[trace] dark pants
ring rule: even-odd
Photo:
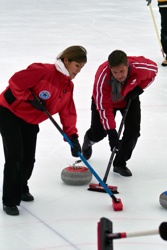
[[[159,7],[159,11],[161,16],[161,41],[164,52],[166,55],[166,60],[167,58],[167,7],[163,8],[164,7],[160,8]]]
[[[115,166],[124,166],[126,165],[126,161],[130,159],[133,150],[137,142],[137,140],[140,135],[140,126],[141,116],[140,103],[139,98],[137,98],[131,102],[127,115],[125,122],[123,135],[122,137],[121,146],[119,151],[116,155],[113,164]],[[92,97],[92,102],[91,111],[92,109],[91,125],[90,129],[86,132],[90,140],[94,142],[98,142],[104,138],[105,136],[106,138],[106,133],[104,129],[100,120],[99,112],[96,110],[96,106],[94,101]],[[124,108],[120,109],[114,108],[113,112],[115,117],[117,111],[119,110],[123,116],[124,113]]]
[[[19,205],[21,200],[21,194],[29,192],[28,184],[28,180],[32,173],[34,165],[35,159],[35,155],[37,134],[39,131],[38,125],[29,124],[19,118],[15,115],[9,110],[0,106],[0,132],[2,136],[3,145],[4,149],[5,161],[4,170],[3,191],[3,195],[2,199],[4,205],[9,206]]]

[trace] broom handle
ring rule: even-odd
[[[108,238],[111,239],[109,238],[114,239],[118,239],[122,238],[137,237],[143,236],[154,235],[159,234],[159,229],[155,229],[153,230],[143,231],[133,232],[125,233],[127,232],[118,233],[108,234]]]
[[[79,153],[77,153],[80,158],[85,164],[91,172],[99,182],[102,187],[103,185],[103,187],[107,193],[108,193],[115,203],[120,203],[120,201],[118,200],[107,186],[101,179],[94,170],[89,164],[79,151],[77,152]],[[74,148],[74,147],[70,139],[69,138],[60,127],[44,106],[43,106],[44,110],[44,111],[48,117],[58,130],[62,135],[67,142],[69,143],[72,148]],[[42,104],[40,105],[44,105],[41,103],[39,98],[35,95],[33,91],[31,90],[32,95]]]
[[[160,234],[161,238],[166,241],[167,241],[167,222],[162,222],[159,227],[158,229],[143,231],[133,232],[125,233],[127,232],[121,233],[109,233],[108,236],[109,239],[114,239],[127,238],[131,237],[144,236],[151,235]]]
[[[164,61],[165,59],[166,61],[164,53],[160,39],[156,24],[154,16],[152,9],[151,2],[149,5],[150,10],[154,25],[156,32],[160,47]]]
[[[125,122],[126,117],[131,103],[131,98],[128,102],[124,112],[124,114],[122,118],[118,133],[118,137],[119,139],[122,131],[123,126]],[[111,166],[116,150],[115,146],[111,154],[109,162],[107,168],[105,175],[103,179],[103,182],[106,183],[108,176]]]

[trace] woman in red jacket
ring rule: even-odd
[[[81,70],[87,61],[87,51],[81,46],[71,46],[63,51],[58,57],[55,64],[48,64],[36,63],[32,64],[25,69],[16,73],[10,78],[8,87],[0,94],[0,130],[3,142],[5,158],[4,172],[3,189],[3,210],[10,215],[18,215],[20,210],[16,207],[20,205],[21,200],[26,201],[31,201],[35,199],[29,192],[28,182],[33,170],[35,159],[36,141],[39,130],[38,124],[47,119],[47,115],[42,110],[37,99],[33,96],[31,91],[33,91],[50,113],[51,115],[59,113],[61,123],[64,131],[71,140],[73,144],[74,148],[71,148],[72,156],[77,157],[77,152],[81,150],[77,135],[76,120],[77,118],[75,106],[73,99],[73,82],[71,81]]]
[[[136,57],[127,56],[123,51],[117,50],[110,54],[107,61],[100,65],[96,73],[94,84],[92,102],[92,111],[91,126],[84,136],[84,142],[82,148],[83,156],[87,159],[91,158],[93,144],[98,142],[108,135],[111,152],[115,147],[118,151],[113,162],[114,167],[113,171],[123,176],[131,176],[132,174],[130,170],[126,166],[126,161],[130,159],[133,150],[137,142],[137,140],[140,135],[140,103],[139,96],[147,86],[148,86],[153,82],[158,70],[156,63],[142,56]],[[116,129],[115,115],[118,110],[123,114],[126,107],[127,101],[131,98],[131,103],[125,122],[125,129],[121,143],[120,143]]]

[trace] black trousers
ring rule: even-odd
[[[114,160],[113,163],[114,166],[126,166],[126,161],[130,159],[134,148],[140,135],[140,129],[141,115],[140,102],[138,96],[136,99],[132,101],[128,111],[127,116],[125,121],[124,130],[121,142],[121,146],[119,151],[116,155]],[[106,138],[106,133],[104,129],[100,120],[100,116],[98,110],[97,112],[96,107],[93,97],[92,100],[92,104],[91,108],[92,112],[91,121],[91,125],[90,129],[86,132],[90,140],[94,142],[98,142],[104,138],[105,136]],[[120,111],[122,115],[124,114],[124,110],[125,108],[120,109],[114,108],[113,112],[115,117],[118,110]]]
[[[28,185],[28,181],[32,173],[34,165],[35,159],[35,155],[37,134],[39,131],[38,125],[29,124],[15,115],[9,110],[1,106],[0,107],[0,132],[2,136],[3,145],[4,149],[5,161],[4,169],[3,190],[3,194],[2,199],[4,205],[9,206],[19,205],[21,200],[21,194],[25,193],[29,191]]]
[[[164,7],[160,8],[159,7],[159,11],[161,16],[161,41],[164,52],[166,55],[166,60],[167,58],[167,7],[162,8]]]

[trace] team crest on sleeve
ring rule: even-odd
[[[39,97],[44,100],[48,99],[50,96],[51,95],[50,92],[46,91],[42,91],[39,93]]]

